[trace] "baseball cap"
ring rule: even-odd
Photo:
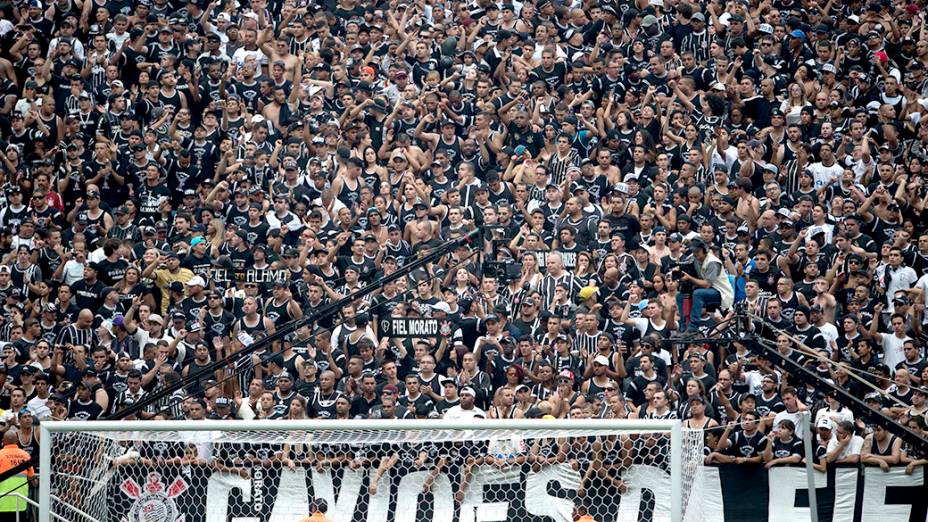
[[[606,356],[602,355],[598,355],[594,358],[593,363],[595,364],[599,364],[604,366],[608,366],[609,364],[609,360]]]
[[[823,417],[819,419],[816,423],[816,428],[822,428],[826,429],[831,430],[833,429],[833,425],[831,420],[827,417]]]
[[[585,300],[590,298],[598,293],[598,288],[593,286],[587,286],[580,290],[578,295],[581,300]]]

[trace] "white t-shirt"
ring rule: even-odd
[[[803,432],[801,422],[801,418],[804,412],[798,411],[791,413],[785,410],[776,414],[773,423],[773,429],[777,429],[777,427],[782,420],[787,419],[791,420],[795,426],[795,431],[794,436],[800,439],[803,439]]]
[[[838,456],[836,460],[840,460],[853,455],[859,455],[861,451],[864,442],[863,438],[857,435],[853,435],[850,442],[845,447],[843,451]],[[829,454],[838,447],[837,436],[833,436],[829,441],[826,452]]]
[[[901,290],[908,290],[920,279],[912,267],[902,266],[894,270],[887,266],[884,270],[884,278],[890,279],[885,293],[886,297],[887,312],[894,313],[894,306],[892,301],[896,293]]]
[[[245,63],[246,59],[253,57],[256,61],[258,65],[267,65],[267,58],[264,54],[261,49],[248,50],[242,47],[235,51],[235,52],[232,56],[232,60],[241,68]]]
[[[817,427],[817,424],[822,417],[827,418],[831,420],[834,425],[841,421],[854,422],[854,417],[853,412],[847,408],[843,408],[838,411],[834,411],[827,408],[823,408],[817,411],[815,421]]]
[[[903,344],[912,338],[905,336],[900,339],[892,332],[887,334],[883,334],[881,342],[883,351],[883,355],[882,362],[887,365],[893,374],[897,365],[904,360],[904,355]]]
[[[928,274],[925,274],[917,281],[914,287],[923,290],[922,296],[923,304],[928,305]],[[928,324],[928,314],[923,314],[923,324]]]
[[[836,345],[836,341],[839,336],[836,326],[833,324],[827,322],[821,326],[817,325],[823,336],[826,342],[826,345],[830,353]]]
[[[63,279],[65,283],[70,286],[76,282],[83,279],[84,264],[73,259],[66,261],[63,271]]]
[[[835,163],[831,166],[825,166],[820,161],[809,166],[809,169],[813,175],[814,185],[815,189],[818,189],[830,183],[833,177],[840,178],[843,174],[843,167],[837,163]]]
[[[446,411],[443,417],[445,419],[458,420],[463,419],[486,418],[486,414],[482,409],[475,407],[469,410],[465,410],[459,405],[455,405]]]

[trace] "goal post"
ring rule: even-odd
[[[100,521],[218,522],[289,521],[308,515],[311,500],[324,499],[332,521],[446,520],[450,522],[545,519],[568,522],[585,513],[597,521],[630,519],[678,522],[702,520],[700,471],[703,451],[703,432],[684,429],[678,420],[521,419],[517,420],[420,420],[130,421],[42,422],[40,457],[40,521],[59,514],[71,520]]]

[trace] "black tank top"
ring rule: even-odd
[[[498,406],[492,406],[496,414],[496,419],[510,419],[514,418],[514,416],[516,409],[515,405],[509,406],[508,412],[502,412]]]
[[[794,291],[790,299],[784,300],[777,295],[777,299],[781,305],[781,314],[787,321],[791,322],[793,319],[793,315],[800,304],[798,299],[797,292]]]
[[[381,180],[379,175],[377,172],[373,172],[363,171],[361,175],[365,182],[372,190],[373,195],[379,194]]]
[[[21,210],[17,211],[8,206],[7,206],[3,215],[2,223],[0,225],[7,227],[14,231],[18,230],[18,226],[27,215],[29,211],[29,206],[24,206]]]
[[[415,221],[416,218],[415,209],[406,209],[405,204],[400,206],[399,213],[399,220],[401,228],[405,228],[408,223]]]
[[[352,356],[359,355],[360,353],[358,345],[360,344],[361,340],[366,337],[362,334],[357,340],[352,341],[350,334],[344,338],[344,343],[343,345],[345,354],[350,357]]]
[[[283,368],[292,376],[299,376],[300,374],[296,364],[298,354],[294,353],[291,357],[283,361]]]
[[[657,328],[650,319],[648,321],[648,325],[644,336],[642,337],[647,337],[650,333],[655,333],[659,335],[661,339],[665,338],[669,328],[671,323],[667,322],[663,328]]]
[[[892,448],[894,444],[896,436],[891,434],[885,449],[880,449],[879,444],[875,436],[871,439],[871,454],[878,456],[892,456]]]
[[[96,218],[91,217],[89,209],[81,212],[81,214],[87,218],[87,228],[91,230],[95,230],[91,227],[96,227],[97,233],[98,234],[102,233],[102,228],[103,230],[105,212],[101,210],[100,215]]]
[[[272,298],[265,302],[264,314],[276,324],[284,324],[288,323],[294,319],[289,310],[288,307],[290,300],[288,299],[281,304],[277,304],[275,299]]]
[[[592,377],[589,382],[590,383],[588,389],[587,395],[594,396],[600,393],[605,393],[605,387],[598,385]]]
[[[357,180],[354,181],[355,187],[351,188],[349,185],[349,181],[346,177],[337,197],[340,201],[351,207],[358,203],[360,196],[360,191],[361,183]]]
[[[441,151],[445,151],[451,163],[455,163],[461,156],[460,137],[459,139],[456,135],[450,144],[445,142],[443,137],[439,137],[438,144],[436,145],[435,152]]]
[[[249,325],[245,317],[238,319],[240,331],[247,333],[256,339],[265,335],[266,329],[264,323],[264,315],[259,314],[257,322],[255,325]]]
[[[159,91],[158,97],[161,102],[166,106],[174,106],[175,111],[179,111],[182,107],[182,99],[179,90],[175,89],[174,95],[170,96],[164,94],[163,91]]]

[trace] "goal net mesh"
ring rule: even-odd
[[[205,431],[51,432],[50,511],[69,520],[184,522],[295,522],[308,515],[312,501],[323,500],[331,521],[573,521],[586,514],[597,522],[623,520],[671,520],[671,432],[644,431],[479,429],[468,430],[430,429],[419,430]],[[682,429],[681,456],[683,521],[701,521],[701,475],[703,432]]]

